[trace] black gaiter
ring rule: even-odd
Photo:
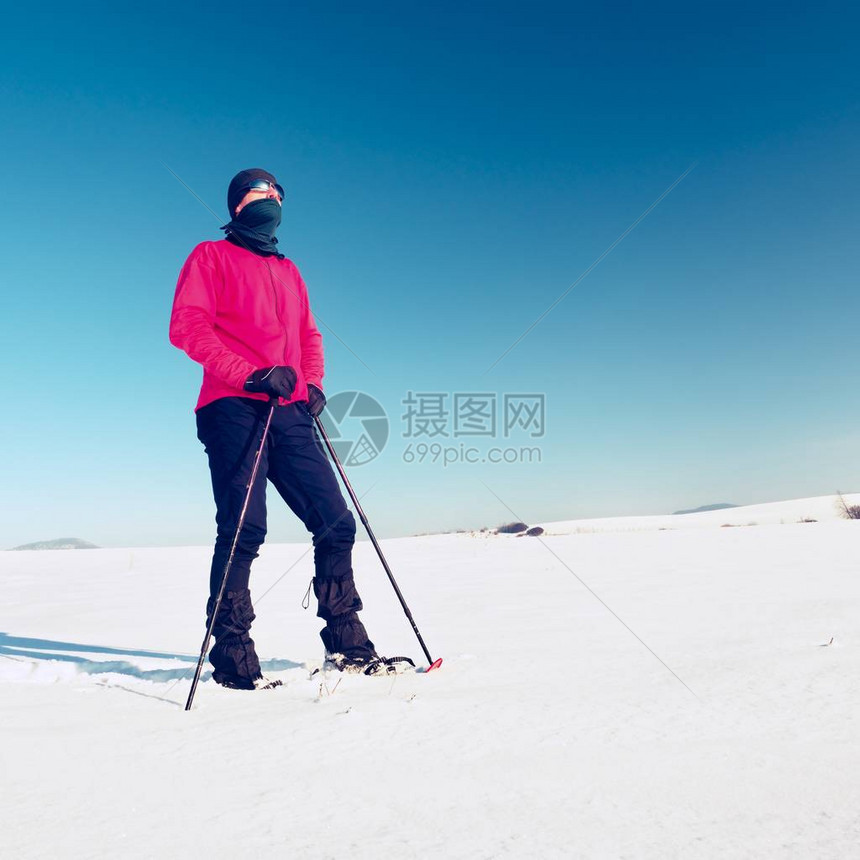
[[[273,198],[264,198],[246,205],[233,220],[221,228],[227,233],[227,239],[237,245],[262,256],[271,255],[283,258],[277,249],[277,240],[275,233],[281,222],[281,205]]]

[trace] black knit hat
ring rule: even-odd
[[[276,185],[276,180],[274,176],[265,170],[258,168],[253,168],[240,171],[230,182],[227,195],[227,199],[229,214],[232,220],[235,216],[235,210],[241,201],[247,191],[249,184],[253,181],[259,179],[265,179]]]

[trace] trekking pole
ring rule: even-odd
[[[428,671],[440,667],[443,658],[434,661],[423,639],[401,591],[387,562],[354,490],[337,455],[319,416],[315,416],[314,420],[317,428],[348,492],[355,508],[364,526],[403,609],[406,616],[409,621],[418,640],[429,665]]]
[[[270,400],[270,407],[253,465],[243,505],[240,514],[229,555],[224,571],[212,614],[207,627],[190,692],[186,703],[185,710],[190,711],[198,683],[224,593],[229,573],[245,518],[260,462],[274,412],[279,400],[273,396]]]

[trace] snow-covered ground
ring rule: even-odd
[[[299,606],[313,570],[305,545],[269,545],[255,564],[256,640],[267,673],[283,678],[285,686],[262,694],[226,691],[204,676],[192,713],[182,710],[202,631],[209,548],[10,552],[0,555],[5,592],[0,637],[0,704],[3,786],[0,855],[12,858],[526,858],[860,858],[860,523],[836,520],[830,498],[665,518],[633,518],[547,525],[546,537],[443,535],[383,541],[384,548],[433,655],[446,658],[442,671],[384,679],[352,676],[322,688],[300,665],[321,656],[317,619]],[[356,547],[357,578],[367,606],[364,619],[381,652],[421,654],[369,543]]]
[[[745,506],[680,515],[659,515],[631,517],[585,519],[544,524],[548,530],[558,534],[653,530],[658,529],[706,528],[717,526],[744,526],[784,524],[813,520],[820,522],[842,519],[842,505],[838,496],[824,496]],[[842,497],[848,506],[860,504],[860,494],[847,494]]]

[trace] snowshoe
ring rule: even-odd
[[[227,674],[216,670],[213,674],[213,679],[220,685],[230,689],[247,690],[266,690],[281,686],[283,682],[279,679],[269,679],[262,675],[254,679]]]
[[[364,674],[369,676],[395,674],[414,668],[414,663],[410,658],[401,656],[385,658],[375,654],[368,657],[350,656],[339,653],[327,653],[324,665],[325,670],[334,670],[351,674]]]

